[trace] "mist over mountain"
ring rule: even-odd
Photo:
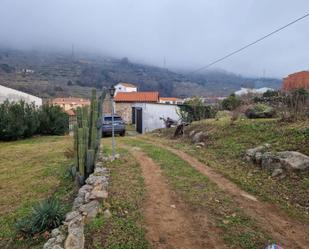
[[[42,97],[47,98],[57,96],[74,96],[89,97],[91,87],[101,89],[105,87],[107,88],[119,82],[128,82],[136,84],[140,91],[159,91],[161,96],[170,96],[181,97],[197,95],[200,96],[226,96],[242,87],[266,87],[280,88],[282,80],[270,78],[250,78],[221,70],[212,70],[197,74],[191,74],[183,70],[177,70],[171,71],[167,69],[144,64],[131,62],[128,58],[124,57],[120,59],[104,56],[99,56],[94,54],[80,53],[78,56],[71,52],[54,52],[28,51],[0,49],[0,84],[4,85]]]

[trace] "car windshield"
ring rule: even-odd
[[[113,121],[112,120],[112,117],[110,116],[108,117],[104,117],[104,121],[109,122]],[[121,117],[116,117],[115,115],[114,120],[115,121],[122,121]]]

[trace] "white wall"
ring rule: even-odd
[[[14,101],[16,102],[20,100],[24,100],[26,103],[30,103],[34,102],[36,106],[41,106],[42,104],[42,99],[32,95],[19,91],[6,87],[0,85],[0,103],[2,103],[7,99],[10,101]]]
[[[121,84],[118,84],[114,86],[115,88],[115,97],[117,93],[120,92],[137,92],[137,87],[127,87]]]
[[[160,120],[160,117],[167,119],[168,117],[174,120],[179,121],[179,117],[177,113],[178,109],[177,105],[162,104],[156,103],[135,103],[133,106],[137,108],[142,108],[143,112],[142,114],[143,116],[143,133],[152,131],[153,130],[161,128],[165,128],[164,120]]]

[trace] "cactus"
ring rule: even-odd
[[[95,155],[95,151],[92,149],[88,149],[87,152],[87,159],[86,168],[87,176],[89,176],[92,172],[93,174],[94,168],[94,163]]]
[[[97,152],[99,148],[100,144],[101,136],[101,125],[98,124],[102,117],[102,104],[105,97],[105,91],[98,99],[95,88],[92,92],[92,95],[90,109],[88,107],[78,108],[76,112],[77,116],[77,123],[74,127],[74,155],[76,172],[78,173],[78,181],[81,185],[84,184],[84,180],[94,171],[94,164],[98,154]]]

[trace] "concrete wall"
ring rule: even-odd
[[[41,106],[42,104],[42,99],[32,95],[19,91],[6,87],[0,85],[0,103],[2,103],[7,99],[10,101],[14,101],[16,102],[22,100],[23,100],[27,103],[31,103],[34,102],[36,106]]]
[[[179,120],[179,117],[177,113],[179,109],[177,105],[173,105],[156,103],[135,103],[133,106],[137,108],[142,108],[143,122],[143,133],[152,131],[153,130],[166,127],[165,126],[164,121],[159,118],[161,117],[166,119],[168,117],[174,120]]]
[[[115,97],[117,93],[120,92],[137,92],[137,87],[128,87],[121,84],[117,84],[116,86],[115,84]]]

